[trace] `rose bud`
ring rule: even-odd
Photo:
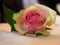
[[[52,26],[50,25],[54,24],[56,17],[56,12],[50,8],[46,6],[39,4],[33,4],[31,5],[25,9],[23,10],[25,11],[21,11],[15,14],[14,13],[13,19],[16,21],[15,28],[20,34],[26,34],[24,33],[34,34],[39,31],[45,31],[45,30],[47,26]]]

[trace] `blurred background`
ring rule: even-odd
[[[5,22],[6,22],[3,17],[4,17],[4,16],[3,4],[7,7],[16,12],[17,12],[22,9],[26,8],[28,6],[33,3],[39,3],[47,6],[55,10],[58,14],[59,16],[60,14],[60,0],[0,0],[0,23]]]

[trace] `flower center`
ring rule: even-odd
[[[30,15],[26,16],[26,20],[31,24],[35,23],[35,20],[36,22],[39,17],[39,14],[37,13],[31,13],[33,14],[28,14]]]

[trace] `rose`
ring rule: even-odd
[[[25,10],[24,14],[22,15],[24,15],[23,18],[26,25],[27,25],[29,26],[25,29],[30,33],[34,33],[38,30],[43,30],[41,29],[44,25],[45,27],[45,24],[47,17],[48,12],[46,10],[35,6],[35,9],[34,6],[32,10],[31,7],[29,10]],[[43,14],[43,12],[44,12],[44,13]]]
[[[21,15],[20,13],[17,14],[16,15],[20,15],[18,16],[15,27],[18,32],[20,32],[20,34],[30,33],[30,34],[33,34],[36,33],[37,31],[44,31],[46,27],[46,26],[52,25],[54,22],[55,21],[55,15],[56,15],[56,12],[55,11],[45,6],[42,5],[36,4],[30,6],[25,9],[24,12]],[[53,12],[51,13],[51,11]],[[53,14],[53,15],[52,15]]]
[[[25,27],[23,27],[24,30],[27,31],[28,33],[35,33],[36,31],[38,31],[38,30],[42,30],[41,28],[44,26],[45,26],[44,24],[45,24],[46,21],[47,11],[41,8],[35,6],[35,8],[33,7],[34,9],[30,9],[28,10],[26,9],[25,12],[23,13],[22,19],[20,19],[25,21],[22,21],[23,24],[25,24]],[[17,22],[21,21],[19,19],[18,20]],[[19,18],[21,18],[20,16]],[[27,28],[26,25],[27,25]],[[44,12],[44,13],[43,13]],[[24,26],[24,25],[23,25]],[[22,27],[21,28],[22,28]],[[25,29],[24,28],[25,28]]]

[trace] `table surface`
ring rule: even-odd
[[[11,30],[11,28],[8,23],[6,23],[0,24],[0,32],[1,30],[0,35],[0,45],[60,45],[60,17],[58,16],[55,23],[52,27],[53,30],[51,30],[50,36],[46,37],[38,36],[40,37],[31,37],[23,36],[16,32],[10,32]]]
[[[0,45],[60,45],[60,35],[56,35],[52,34],[50,36],[46,37],[41,37],[43,36],[37,37],[30,37],[19,35],[18,33],[14,32],[9,32],[11,33],[7,32],[0,32]]]

